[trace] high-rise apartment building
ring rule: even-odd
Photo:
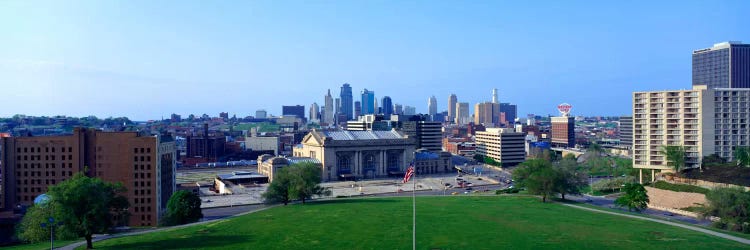
[[[382,112],[384,116],[389,118],[394,112],[393,110],[393,106],[391,98],[388,96],[384,96],[382,100]]]
[[[334,113],[335,109],[334,108],[334,101],[329,88],[327,94],[324,98],[324,105],[322,113],[322,121],[327,124],[331,125],[334,123],[335,119],[336,113]]]
[[[341,113],[345,114],[347,118],[347,120],[349,120],[353,119],[354,115],[353,104],[353,100],[352,89],[348,83],[346,83],[342,85],[340,93],[340,97],[341,103],[340,107],[341,109]],[[338,121],[341,122],[346,122],[344,121]]]
[[[712,47],[693,51],[692,58],[692,85],[707,85],[708,89],[719,88],[750,88],[750,44],[743,44],[739,42],[730,41],[716,44]]]
[[[511,128],[488,128],[484,131],[476,131],[476,154],[485,156],[493,159],[498,162],[501,162],[503,166],[513,166],[517,165],[525,160],[525,134],[521,132],[517,132]]]
[[[457,101],[457,97],[455,94],[451,94],[448,99],[448,118],[449,122],[455,122],[457,116],[456,115],[456,111],[457,111],[456,107]]]
[[[654,180],[655,169],[664,170],[673,170],[665,156],[660,152],[665,145],[684,146],[686,154],[685,168],[695,168],[700,167],[702,157],[714,153],[714,103],[712,92],[704,85],[697,85],[691,90],[658,91],[648,92],[633,92],[633,167],[640,169],[640,181],[643,182],[643,169],[651,169],[651,180]]]
[[[0,144],[2,159],[0,159],[1,190],[2,210],[12,209],[17,205],[29,206],[33,204],[34,198],[48,191],[48,187],[69,179],[75,174],[81,172],[91,177],[97,177],[109,182],[118,182],[128,189],[124,195],[130,203],[129,211],[131,215],[125,223],[131,226],[156,226],[166,209],[167,201],[175,190],[175,176],[176,158],[175,143],[171,136],[149,136],[141,135],[137,132],[107,132],[76,128],[72,135],[56,136],[18,137],[0,138]]]
[[[631,116],[623,116],[619,117],[619,125],[618,129],[619,131],[620,145],[625,146],[623,147],[631,148],[633,144],[633,117]]]
[[[364,89],[361,93],[361,114],[374,114],[375,112],[375,99],[374,95],[375,95],[374,91],[370,91],[366,89]]]
[[[470,122],[469,103],[463,102],[461,103],[457,103],[456,107],[455,116],[455,123],[459,125],[465,125],[469,123]]]

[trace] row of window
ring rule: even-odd
[[[40,161],[41,159],[41,155],[23,155],[23,158],[21,155],[17,155],[17,161],[21,161],[22,159],[25,161],[30,161],[28,160],[35,161],[33,160]],[[56,159],[55,155],[45,155],[45,160],[49,161],[50,160],[56,160]],[[72,154],[68,155],[67,160],[73,160],[73,155]],[[63,161],[66,160],[66,155],[61,155],[61,159],[59,159]]]
[[[147,156],[134,156],[134,160],[132,161],[137,162],[141,161],[141,162],[145,161],[150,162],[151,160],[151,156],[149,155]]]
[[[17,169],[24,169],[33,168],[31,169],[37,168],[41,169],[41,163],[33,163],[29,164],[25,163],[21,164],[19,163],[16,165]],[[45,168],[47,169],[51,168],[54,169],[56,168],[56,164],[54,163],[45,163]],[[65,163],[61,163],[61,168],[65,168]],[[72,168],[72,163],[68,163],[68,167],[71,168]]]
[[[142,153],[151,153],[151,148],[133,148],[133,152],[136,154],[140,153],[144,154]]]
[[[31,147],[26,147],[20,148],[21,147],[17,148],[17,152],[20,153],[23,151],[23,153],[34,152],[41,153],[41,147],[35,147],[37,148]],[[53,154],[55,151],[55,147],[45,147],[45,152],[47,153],[51,151]],[[60,152],[66,152],[66,149],[65,147],[60,147]],[[73,152],[73,148],[72,147],[68,147],[68,151],[67,152]]]

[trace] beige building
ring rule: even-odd
[[[651,170],[651,181],[655,180],[655,170],[673,171],[664,155],[659,152],[667,145],[685,146],[686,155],[686,168],[700,168],[702,157],[715,153],[714,136],[714,90],[709,90],[703,85],[697,85],[691,90],[658,91],[633,93],[633,167],[640,169],[640,181],[643,182],[643,169]]]
[[[491,158],[496,161],[501,162],[503,166],[514,166],[524,161],[525,161],[525,134],[520,132],[516,132],[515,129],[509,128],[487,128],[486,131],[476,131],[476,154],[483,155]]]
[[[279,136],[259,136],[257,132],[257,128],[251,128],[248,133],[247,137],[245,139],[245,148],[249,150],[259,151],[264,150],[273,150],[275,155],[279,154]]]
[[[316,159],[322,163],[322,173],[324,181],[333,181],[342,179],[361,178],[369,178],[402,175],[414,157],[416,141],[396,130],[382,131],[323,131],[313,130],[303,138],[301,145],[294,148],[294,157],[308,157]]]
[[[258,174],[264,175],[268,177],[268,183],[272,182],[275,174],[283,168],[293,164],[304,162],[310,162],[316,164],[320,164],[320,161],[316,159],[307,157],[283,157],[279,156],[275,157],[265,154],[258,157]]]

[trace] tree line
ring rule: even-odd
[[[304,204],[308,200],[314,197],[327,196],[331,195],[330,189],[319,186],[322,180],[321,175],[321,170],[318,165],[313,163],[303,162],[283,167],[273,174],[273,179],[268,188],[262,195],[262,197],[266,203],[282,203],[285,205],[294,200],[299,200]]]

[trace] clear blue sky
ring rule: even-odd
[[[455,92],[460,102],[474,103],[489,100],[492,88],[499,89],[501,101],[519,104],[519,114],[555,114],[558,102],[573,103],[573,113],[579,115],[620,115],[630,112],[632,91],[691,88],[691,51],[727,40],[750,41],[750,1],[11,1],[0,1],[0,88],[0,117],[16,114],[43,115],[66,115],[127,116],[137,120],[158,119],[174,112],[182,115],[207,113],[216,117],[222,110],[239,116],[254,115],[256,108],[279,114],[283,105],[322,103],[327,89],[338,95],[340,85],[346,81],[352,85],[357,101],[362,88],[374,89],[377,99],[389,94],[395,103],[417,106],[417,112],[426,112],[428,96],[438,96],[439,111],[446,110],[448,95]]]

